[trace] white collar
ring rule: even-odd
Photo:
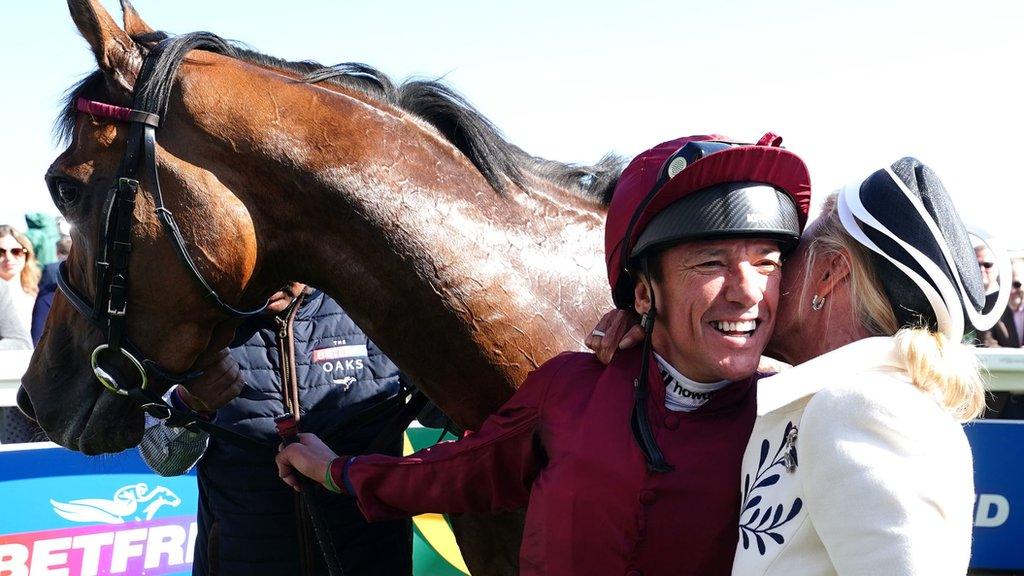
[[[730,381],[724,380],[708,383],[704,383],[696,381],[684,375],[656,352],[653,353],[662,371],[667,373],[673,379],[685,388],[696,391],[716,391],[728,385]]]
[[[757,389],[757,414],[761,416],[813,395],[834,380],[833,376],[877,368],[888,368],[903,370],[903,363],[897,358],[893,337],[872,337],[856,341],[759,381]]]

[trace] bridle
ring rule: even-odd
[[[183,49],[168,38],[155,45],[145,57],[134,89],[132,109],[80,98],[75,102],[78,110],[92,115],[130,123],[125,152],[112,185],[104,201],[97,247],[99,251],[95,262],[96,290],[92,301],[71,283],[66,263],[62,262],[58,276],[58,287],[75,309],[106,334],[106,340],[92,351],[90,362],[94,375],[106,389],[119,395],[132,397],[147,411],[155,410],[166,419],[173,410],[147,387],[151,376],[172,384],[179,384],[197,377],[203,372],[196,370],[180,373],[169,372],[143,354],[126,336],[125,327],[128,310],[129,258],[132,247],[133,213],[141,182],[146,182],[155,207],[154,211],[187,271],[213,305],[229,317],[243,318],[262,313],[268,304],[252,310],[240,310],[226,303],[203,277],[189,253],[173,214],[165,205],[160,187],[156,151],[156,131],[160,123],[160,114],[166,109],[166,98],[147,98],[143,96],[146,84],[152,77],[158,62],[170,46],[185,51],[194,48],[205,48],[223,51],[225,45],[215,36],[198,34],[196,40]],[[140,376],[139,386],[132,387],[118,382],[118,372],[104,361],[118,355],[126,360]],[[172,64],[168,73],[173,77],[180,59],[171,54]]]
[[[192,49],[205,49],[230,54],[231,48],[216,36],[206,33],[193,33],[182,36],[162,39],[145,57],[135,85],[131,108],[80,98],[75,102],[77,110],[91,115],[130,123],[125,152],[115,178],[103,204],[102,225],[97,244],[99,251],[95,264],[97,289],[92,301],[72,285],[66,264],[61,262],[57,285],[72,306],[106,335],[106,341],[93,350],[90,361],[94,375],[107,390],[135,401],[141,409],[170,425],[203,430],[216,437],[253,450],[273,450],[273,446],[217,425],[170,405],[147,386],[151,375],[174,385],[199,377],[201,370],[172,374],[140,352],[125,334],[133,215],[141,181],[146,183],[154,204],[154,211],[187,271],[215,307],[229,317],[244,318],[263,313],[270,301],[257,309],[240,310],[226,303],[203,277],[189,254],[172,212],[165,206],[160,187],[156,153],[156,131],[167,105],[170,84],[184,55]],[[400,393],[390,399],[364,409],[331,428],[330,434],[341,435],[357,429],[368,422],[388,418],[387,423],[370,445],[369,451],[378,451],[398,438],[427,402],[423,394],[404,387]],[[330,575],[344,575],[327,532],[325,514],[316,503],[317,493],[304,489],[303,498],[311,498],[304,505],[313,525]],[[294,389],[287,396],[295,398],[288,414],[277,420],[282,438],[287,443],[297,429],[299,411],[293,351],[287,362],[282,352],[282,385],[290,380]],[[129,387],[118,382],[116,372],[103,362],[113,355],[121,355],[142,377],[139,386]],[[289,326],[300,303],[302,298],[293,301],[289,310]],[[158,75],[156,89],[148,85]],[[294,427],[286,434],[287,423]]]

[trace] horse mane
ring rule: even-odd
[[[497,193],[506,193],[510,183],[525,190],[528,174],[569,190],[580,197],[608,205],[624,164],[623,158],[609,153],[594,165],[569,164],[532,156],[505,139],[500,130],[456,91],[440,80],[409,79],[398,85],[377,69],[362,63],[348,63],[326,66],[314,61],[289,61],[260,53],[237,42],[228,42],[211,33],[197,32],[175,36],[157,32],[133,37],[136,42],[151,49],[161,43],[161,51],[156,58],[148,58],[138,77],[144,81],[134,96],[133,107],[164,115],[179,64],[190,50],[197,49],[217,52],[265,68],[275,68],[297,74],[304,83],[328,83],[354,90],[413,115],[428,123],[470,160]],[[77,113],[76,102],[79,97],[98,99],[105,86],[103,71],[97,70],[72,87],[66,94],[54,131],[60,141],[71,140]]]

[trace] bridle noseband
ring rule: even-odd
[[[58,287],[75,309],[106,334],[106,342],[93,349],[90,362],[95,376],[105,388],[119,395],[132,396],[143,393],[140,404],[145,409],[160,398],[146,389],[151,375],[174,385],[198,377],[202,371],[170,373],[142,354],[130,341],[125,333],[129,279],[129,264],[135,203],[142,181],[147,181],[153,200],[156,214],[186,269],[215,307],[230,317],[243,318],[263,312],[268,304],[245,312],[226,304],[204,278],[187,251],[184,239],[171,211],[165,205],[159,183],[156,152],[156,131],[160,122],[160,111],[166,107],[165,98],[150,102],[140,96],[147,81],[152,77],[158,61],[170,45],[172,39],[168,38],[153,47],[144,60],[135,86],[132,109],[80,98],[75,102],[78,110],[92,115],[130,123],[125,152],[113,185],[108,192],[103,206],[102,227],[98,240],[99,253],[95,263],[97,288],[92,302],[71,284],[66,263],[59,264]],[[123,386],[118,381],[117,372],[103,361],[111,355],[121,355],[142,378],[138,387]],[[218,42],[204,45],[202,37],[194,48],[223,48]],[[173,79],[179,61],[172,62],[169,73]]]

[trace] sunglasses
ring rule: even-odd
[[[1015,289],[1021,289],[1022,285],[1023,284],[1019,281],[1012,281],[1011,286]]]
[[[983,268],[987,270],[987,269],[991,269],[994,265],[994,263],[992,262],[979,262],[979,265]]]
[[[6,256],[9,253],[12,258],[20,258],[24,257],[28,255],[28,250],[24,248],[19,247],[17,248],[8,249],[4,248],[0,248],[0,257]]]

